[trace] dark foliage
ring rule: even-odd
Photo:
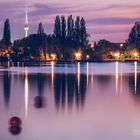
[[[4,22],[4,24],[3,37],[2,42],[4,46],[9,46],[11,43],[11,35],[10,26],[9,19],[5,19],[7,20]]]
[[[129,35],[128,43],[131,44],[135,45],[139,50],[140,48],[140,22],[136,22],[134,26],[133,26]]]
[[[46,60],[52,57],[53,56],[50,55],[55,54],[58,60],[65,60],[74,59],[75,52],[79,50],[80,48],[83,52],[86,48],[88,43],[87,41],[87,37],[86,24],[84,18],[79,18],[81,17],[77,16],[76,20],[73,19],[72,15],[69,15],[67,19],[63,16],[56,16],[55,22],[54,25],[54,33],[51,35],[47,35],[44,31],[44,29],[42,23],[39,23],[38,29],[36,34],[32,34],[27,37],[22,39],[16,40],[14,42],[10,47],[11,52],[9,57],[9,53],[5,55],[5,49],[0,59],[6,59],[10,57],[11,60],[12,58],[12,61],[18,61],[39,60]],[[0,44],[0,46],[8,46],[8,48],[11,43],[11,36],[9,19],[7,19],[4,24],[4,29],[3,38]]]

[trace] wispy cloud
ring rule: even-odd
[[[118,24],[124,25],[122,24],[128,24],[133,23],[140,20],[140,18],[127,18],[123,17],[125,18],[119,17],[102,17],[104,18],[99,18],[88,20],[88,23],[91,23],[95,25],[117,25],[115,24],[119,25]]]
[[[12,33],[13,38],[17,38],[22,36],[24,34],[23,29],[25,14],[25,6],[28,6],[28,10],[30,25],[30,32],[32,33],[36,31],[37,26],[38,22],[43,21],[46,28],[47,33],[51,33],[53,30],[54,19],[56,15],[67,15],[71,14],[75,17],[78,15],[85,18],[87,22],[88,30],[94,37],[94,39],[99,40],[97,39],[106,38],[113,39],[113,41],[121,41],[126,39],[130,30],[131,26],[135,23],[133,22],[140,20],[140,14],[139,16],[140,11],[139,6],[140,8],[140,1],[138,0],[133,1],[131,0],[120,0],[116,1],[108,0],[100,0],[96,1],[90,0],[72,0],[68,1],[64,0],[13,0],[8,1],[2,0],[0,2],[0,31],[2,36],[2,33],[3,23],[6,18],[10,18],[12,28],[14,28],[14,29]],[[117,35],[113,38],[111,34],[115,34]],[[114,26],[116,27],[118,28],[114,28]],[[121,34],[120,36],[117,34]]]

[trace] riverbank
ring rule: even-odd
[[[94,63],[105,63],[120,62],[126,63],[133,62],[140,62],[140,60],[129,59],[128,61],[128,59],[124,61],[118,60],[107,60],[109,61],[95,60],[94,61],[92,60],[77,61],[71,60],[59,60],[55,61],[51,60],[47,61],[24,61],[18,62],[6,61],[0,62],[0,66],[3,67],[22,67],[29,66],[27,67],[32,66],[48,66],[54,64],[75,64],[79,62],[82,63],[87,63],[85,62]]]

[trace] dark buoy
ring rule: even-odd
[[[15,116],[9,119],[9,123],[10,127],[9,128],[9,132],[13,135],[17,135],[21,133],[22,129],[21,124],[22,126],[22,122],[20,118]]]
[[[22,123],[21,119],[18,117],[13,117],[9,120],[9,124],[12,126],[20,126]]]
[[[34,106],[37,108],[43,108],[45,106],[44,101],[44,97],[42,96],[36,96],[34,99]]]
[[[12,135],[17,135],[21,133],[22,129],[20,126],[13,126],[9,127],[9,130]]]

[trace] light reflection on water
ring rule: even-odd
[[[28,97],[29,96],[28,93],[29,95],[28,91],[29,93],[28,89],[29,91],[28,86],[29,88],[28,81],[28,71],[26,69],[25,74],[25,116],[28,117]]]
[[[78,93],[79,93],[80,81],[80,63],[78,61]]]
[[[135,62],[135,94],[137,91],[137,62]]]
[[[140,78],[139,63],[136,62],[132,63],[119,63],[119,62],[107,64],[107,69],[104,63],[95,64],[89,63],[79,63],[70,65],[66,64],[57,66],[53,61],[50,66],[44,67],[28,67],[24,68],[18,67],[14,67],[7,69],[1,69],[0,74],[0,108],[1,112],[0,133],[0,139],[15,139],[15,138],[8,133],[8,119],[13,116],[19,116],[23,121],[23,131],[16,139],[21,139],[21,140],[28,139],[32,140],[36,139],[63,140],[65,139],[70,140],[74,140],[78,139],[83,140],[104,140],[109,139],[118,140],[122,140],[126,139],[131,140],[138,140],[140,137],[134,133],[139,132],[140,128],[140,120],[139,122],[140,114]],[[112,69],[111,74],[109,69]]]
[[[118,93],[118,86],[119,74],[119,64],[120,63],[116,62],[116,93]]]
[[[52,71],[51,69],[52,80],[51,78],[52,82],[52,89],[54,85],[54,62],[51,62],[51,67]]]

